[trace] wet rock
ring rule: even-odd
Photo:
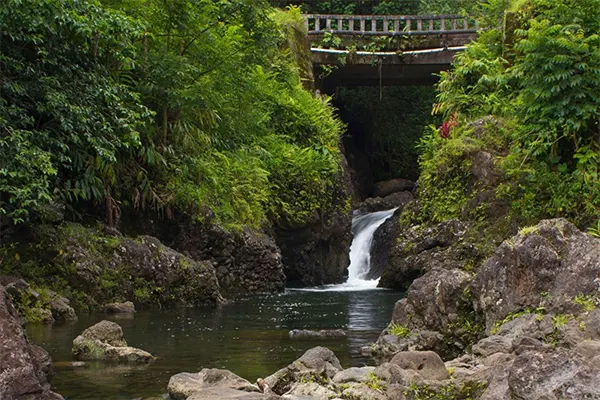
[[[53,368],[48,353],[39,347],[30,344],[25,335],[20,318],[10,300],[4,287],[0,284],[0,398],[10,400],[27,400],[31,399],[42,400],[61,400],[61,396],[51,391],[49,382],[53,373]]]
[[[415,185],[411,180],[398,178],[386,181],[379,182],[374,185],[373,193],[375,197],[385,197],[393,193],[405,191],[412,191]]]
[[[311,221],[300,225],[280,222],[275,231],[277,243],[281,249],[287,280],[290,284],[303,286],[342,283],[347,273],[347,269],[350,261],[348,250],[351,244],[352,238],[351,228],[352,220],[350,213],[336,212],[329,216],[315,215]]]
[[[279,396],[271,395],[267,395],[259,393],[253,393],[227,388],[220,388],[208,388],[194,393],[186,400],[276,400],[281,398]]]
[[[363,367],[359,368],[357,367],[354,367],[338,372],[332,379],[335,384],[338,384],[350,382],[367,382],[370,374],[374,373],[376,367]]]
[[[151,354],[143,350],[127,346],[127,343],[123,337],[123,333],[121,328],[118,324],[108,321],[102,321],[86,329],[83,333],[74,339],[72,351],[74,356],[79,360],[102,360],[122,362],[141,363],[147,363],[156,359]]]
[[[398,207],[394,214],[383,223],[375,232],[373,236],[373,240],[371,245],[370,260],[370,268],[365,279],[371,280],[379,278],[388,264],[392,249],[396,246],[401,226],[399,219],[406,203],[399,204],[396,206],[391,206],[381,210],[387,210]],[[401,192],[390,196],[400,195],[408,192]]]
[[[401,352],[395,355],[390,362],[390,363],[398,366],[403,369],[417,371],[424,379],[431,380],[441,380],[448,379],[449,376],[444,363],[437,353],[430,351],[410,351],[406,352]]]
[[[289,332],[289,337],[292,339],[324,339],[340,337],[346,337],[347,333],[342,329],[324,330],[314,331],[316,330],[304,330],[294,329]]]
[[[135,307],[133,302],[128,301],[123,303],[111,303],[101,306],[97,311],[109,314],[131,314],[135,313]]]
[[[211,390],[218,389],[214,393],[224,390],[223,395],[236,396],[246,395],[250,392],[259,392],[259,388],[248,381],[238,376],[227,370],[215,369],[204,369],[197,373],[180,373],[171,377],[168,384],[168,392],[172,399],[179,400],[183,400],[189,398],[194,395],[200,399],[202,395],[209,397],[208,394],[213,393]],[[237,397],[222,397],[225,398],[239,398]],[[241,391],[246,393],[233,393]]]
[[[336,375],[342,368],[338,359],[332,351],[323,347],[316,347],[305,352],[303,356],[291,364],[268,377],[264,379],[274,392],[281,395],[290,390],[294,382],[305,381],[317,381],[326,383]]]
[[[389,210],[395,208],[401,208],[405,205],[414,200],[414,197],[411,192],[407,191],[394,193],[384,197],[379,197],[367,198],[356,207],[356,211],[360,214]]]
[[[543,220],[536,226],[522,230],[519,234],[501,244],[492,257],[484,263],[472,285],[475,304],[485,315],[487,332],[491,331],[497,321],[505,318],[508,314],[518,312],[528,307],[535,308],[542,306],[550,313],[578,313],[582,308],[573,302],[577,295],[598,293],[597,277],[600,271],[600,241],[579,231],[575,226],[563,219]]]

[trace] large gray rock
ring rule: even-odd
[[[434,269],[454,269],[473,270],[480,262],[481,255],[474,244],[469,242],[465,237],[467,233],[468,226],[459,220],[449,220],[430,227],[415,226],[399,232],[394,246],[388,256],[387,263],[383,269],[379,286],[406,290],[415,279]]]
[[[200,394],[207,396],[212,390],[217,389],[216,394],[220,390],[224,390],[231,395],[236,395],[233,391],[251,392],[259,392],[259,388],[248,381],[238,376],[227,370],[213,369],[204,369],[197,373],[180,373],[175,375],[170,378],[167,389],[171,397],[176,400],[183,400],[188,398],[193,395],[199,398]],[[238,395],[243,397],[244,393],[238,393]],[[239,398],[237,397],[223,397],[226,398]]]
[[[123,333],[121,328],[118,324],[108,321],[102,321],[88,328],[80,335],[74,339],[72,351],[74,356],[79,360],[105,360],[121,362],[140,363],[146,363],[156,360],[151,354],[143,350],[127,346],[127,343],[123,337]]]
[[[318,383],[314,382],[307,382],[305,383],[294,383],[289,391],[285,395],[288,397],[292,396],[297,397],[306,397],[311,398],[317,400],[328,400],[336,397],[336,392]]]
[[[52,376],[53,370],[49,354],[42,349],[29,343],[25,335],[20,318],[9,299],[4,287],[0,284],[0,398],[8,400],[61,400],[61,396],[51,391],[49,382]]]
[[[333,378],[333,382],[337,384],[352,382],[367,382],[370,374],[374,373],[376,368],[367,366],[368,367],[354,367],[338,372]]]
[[[342,368],[338,359],[332,351],[323,347],[316,347],[305,352],[299,359],[265,379],[266,382],[274,392],[281,395],[289,391],[295,382],[308,381],[317,381],[320,383],[328,383]]]
[[[586,399],[600,398],[600,369],[583,358],[563,349],[550,353],[527,352],[517,357],[512,365],[508,379],[508,383],[510,390],[510,398],[517,400]]]
[[[508,314],[519,312],[526,308],[544,307],[546,312],[566,313],[580,313],[582,308],[572,301],[579,295],[590,295],[598,293],[597,277],[600,273],[600,241],[578,230],[574,225],[563,219],[543,220],[538,225],[523,230],[516,236],[502,243],[491,258],[484,263],[472,285],[475,305],[485,314],[487,331],[491,332],[497,321],[504,319]]]
[[[119,299],[132,299],[141,305],[215,305],[222,300],[214,267],[210,261],[196,261],[162,244],[158,239],[148,236],[140,236],[135,239],[122,236],[115,228],[103,227],[91,228],[72,223],[63,223],[59,225],[36,225],[29,231],[28,236],[21,239],[23,243],[28,243],[20,250],[21,262],[43,265],[56,280],[64,281],[73,292],[80,293],[75,304],[67,304],[64,298],[54,297],[53,314],[57,317],[71,314],[66,306],[90,310]],[[54,280],[41,280],[30,282],[42,286],[47,285]]]
[[[425,379],[430,380],[443,380],[449,378],[448,372],[444,363],[437,353],[429,351],[410,351],[406,352],[401,352],[395,355],[389,363],[399,366],[402,369],[416,371]]]

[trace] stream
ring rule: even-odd
[[[52,381],[53,390],[70,400],[130,399],[158,397],[165,393],[169,377],[180,372],[197,372],[203,368],[225,368],[253,382],[259,377],[265,377],[288,365],[313,346],[325,346],[335,352],[344,368],[373,364],[371,360],[360,355],[360,348],[375,341],[380,333],[388,324],[395,302],[403,296],[399,292],[376,288],[377,280],[369,281],[363,279],[369,268],[369,250],[374,232],[395,210],[358,216],[353,221],[354,238],[350,253],[349,279],[345,284],[303,289],[289,289],[279,295],[242,300],[215,308],[188,308],[142,311],[128,317],[99,314],[82,315],[75,324],[50,326],[32,325],[26,327],[30,340],[47,350],[55,363],[56,374]],[[89,362],[79,367],[72,366],[71,346],[73,339],[85,329],[103,319],[113,320],[122,326],[128,344],[148,351],[160,359],[147,366],[116,365],[104,362]],[[290,329],[338,329],[347,330],[347,337],[322,340],[289,339]]]

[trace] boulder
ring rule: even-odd
[[[322,347],[316,347],[305,352],[299,359],[265,379],[269,387],[276,393],[281,395],[289,391],[295,382],[306,381],[317,381],[321,383],[327,383],[339,372],[343,369],[334,353],[329,349]]]
[[[135,313],[135,307],[133,302],[128,301],[123,303],[111,303],[101,306],[97,311],[109,314],[131,314]]]
[[[250,392],[226,388],[216,387],[207,388],[192,394],[187,400],[276,400],[281,398],[275,395],[268,395],[260,393]]]
[[[511,399],[520,400],[574,399],[589,399],[600,398],[600,369],[583,358],[575,355],[571,352],[563,349],[558,349],[553,353],[527,352],[517,357],[512,365],[508,378],[508,383]]]
[[[108,321],[102,321],[86,329],[83,333],[74,339],[72,351],[75,357],[79,360],[103,360],[120,362],[143,363],[148,363],[156,359],[149,353],[140,349],[129,347],[123,337],[122,329],[118,324]]]
[[[55,321],[66,322],[75,322],[78,318],[73,307],[70,306],[70,302],[67,298],[63,297],[52,291],[48,291],[49,299],[49,307],[53,317]]]
[[[475,355],[479,356],[484,358],[496,353],[510,353],[512,346],[512,340],[509,338],[501,336],[491,336],[481,340],[473,346],[472,351]]]
[[[382,382],[377,384],[381,386],[381,390],[376,390],[366,385],[362,384],[350,383],[348,388],[345,388],[342,393],[342,397],[346,399],[359,400],[387,400],[388,398],[383,391],[384,387],[386,389],[388,388]]]
[[[35,225],[18,239],[23,245],[19,251],[19,263],[43,266],[56,280],[41,279],[30,283],[44,286],[55,280],[62,281],[75,292],[80,293],[75,304],[71,304],[64,298],[51,292],[47,296],[40,290],[42,300],[49,296],[51,303],[47,307],[57,319],[73,319],[72,305],[79,309],[90,310],[118,299],[132,299],[140,304],[161,306],[172,305],[216,305],[222,300],[214,266],[210,261],[195,261],[162,244],[158,239],[150,236],[141,236],[134,239],[122,236],[116,229],[100,226],[92,228],[73,223],[64,222],[59,225]]]
[[[304,330],[294,329],[289,332],[289,337],[292,339],[324,339],[333,338],[346,337],[347,333],[342,329],[322,330]]]
[[[504,319],[509,313],[516,313],[528,308],[544,307],[546,312],[555,313],[579,313],[583,309],[573,301],[577,296],[596,294],[598,290],[597,278],[600,273],[600,241],[578,230],[574,225],[563,219],[543,220],[538,225],[523,230],[517,235],[503,242],[491,257],[484,263],[472,285],[475,306],[485,315],[487,332],[491,332],[497,321]]]
[[[415,279],[434,269],[454,269],[473,270],[480,262],[481,255],[474,244],[469,242],[465,237],[469,226],[458,220],[449,220],[430,227],[414,226],[398,233],[393,247],[390,251],[378,286],[406,290]]]
[[[441,380],[448,379],[449,376],[444,363],[437,353],[430,351],[409,351],[405,352],[401,352],[395,355],[389,363],[396,365],[402,369],[416,371],[426,380]]]
[[[375,183],[373,193],[375,197],[385,197],[393,193],[405,191],[413,191],[415,184],[411,180],[398,178],[390,180]]]
[[[231,391],[240,391],[246,393],[238,393],[237,395],[243,395],[249,392],[260,392],[257,386],[253,385],[248,381],[238,376],[227,370],[215,369],[204,369],[197,373],[180,373],[171,377],[168,384],[168,392],[172,399],[179,400],[184,400],[194,395],[198,398],[204,398],[199,396],[203,393],[206,397],[214,389],[216,394],[221,390],[225,390],[231,395],[236,394]],[[234,399],[239,397],[230,397]]]
[[[20,318],[10,300],[4,287],[0,284],[0,398],[8,400],[27,400],[31,399],[42,400],[59,400],[64,398],[51,391],[49,382],[53,373],[53,367],[48,353],[39,347],[29,343],[22,326]]]
[[[368,367],[354,367],[338,372],[332,379],[335,384],[339,384],[351,382],[367,382],[370,374],[374,373],[376,368],[367,366]]]

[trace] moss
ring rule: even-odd
[[[404,393],[407,400],[473,400],[478,398],[485,390],[487,386],[485,382],[469,382],[463,385],[457,385],[454,381],[437,388],[432,388],[426,385],[422,385],[412,384]]]
[[[519,235],[524,236],[526,236],[532,234],[537,234],[538,230],[539,232],[539,227],[537,226],[528,226],[530,227],[526,227],[522,228],[519,232]]]
[[[371,390],[379,391],[382,391],[387,389],[387,385],[381,381],[374,371],[372,371],[368,374],[366,384]]]
[[[529,314],[535,314],[538,316],[543,317],[546,311],[545,311],[544,307],[538,307],[534,309],[529,307],[520,311],[512,313],[507,314],[503,320],[499,320],[495,322],[495,326],[491,331],[492,335],[497,334],[499,330],[502,325],[515,319],[521,316]]]
[[[597,296],[593,295],[587,295],[581,294],[577,296],[571,301],[576,304],[582,307],[583,311],[590,312],[596,309],[598,304],[600,301]]]

